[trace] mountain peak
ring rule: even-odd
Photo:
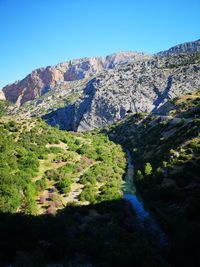
[[[51,88],[55,86],[58,82],[60,83],[68,81],[73,81],[80,80],[84,78],[89,78],[102,71],[105,70],[114,68],[117,65],[126,62],[130,60],[141,60],[149,56],[143,53],[132,52],[131,51],[127,52],[120,52],[109,55],[105,57],[88,57],[77,59],[70,60],[53,66],[49,66],[41,68],[35,70],[27,76],[22,80],[6,86],[3,89],[6,99],[14,103],[18,103],[19,106],[26,102],[44,94]]]
[[[199,52],[200,50],[200,39],[199,39],[195,41],[187,42],[180,44],[177,45],[172,47],[169,49],[165,51],[160,51],[162,52],[157,53],[157,55],[162,56],[168,56],[173,54],[184,53],[190,53]]]

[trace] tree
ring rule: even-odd
[[[145,175],[150,175],[152,172],[152,167],[150,163],[148,161],[145,165],[145,170],[144,171]]]

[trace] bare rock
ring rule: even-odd
[[[0,100],[5,100],[6,99],[4,94],[3,91],[0,90]]]

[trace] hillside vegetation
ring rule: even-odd
[[[182,258],[184,266],[198,266],[200,262],[199,253],[200,241],[200,91],[196,91],[176,98],[170,101],[170,108],[165,115],[139,114],[135,114],[130,116],[122,122],[107,128],[104,132],[107,132],[112,140],[121,144],[131,150],[135,169],[135,175],[134,179],[138,189],[145,202],[154,213],[171,238],[177,254]]]
[[[126,165],[125,155],[121,147],[108,140],[107,136],[101,134],[89,133],[85,134],[65,132],[49,126],[39,119],[33,119],[17,121],[8,116],[2,116],[0,122],[0,171],[1,175],[0,186],[0,259],[1,267],[7,265],[31,267],[43,267],[53,263],[60,264],[57,266],[97,266],[101,267],[118,266],[166,266],[162,254],[162,250],[152,246],[150,238],[143,230],[138,227],[135,215],[129,206],[122,198],[121,184]]]
[[[75,204],[83,204],[96,203],[105,200],[109,200],[116,199],[121,197],[121,183],[126,164],[125,160],[125,156],[120,147],[109,141],[107,137],[102,135],[82,134],[78,134],[63,132],[49,126],[40,120],[29,120],[17,122],[8,117],[4,117],[0,123],[1,132],[0,141],[0,164],[1,174],[0,189],[1,193],[0,200],[0,210],[4,212],[21,212],[28,214],[55,213],[57,209],[62,208],[72,202]]]

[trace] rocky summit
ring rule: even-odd
[[[175,54],[179,53],[198,52],[200,51],[200,38],[199,40],[192,42],[188,42],[181,44],[175,46],[166,51],[159,52],[158,55],[164,56],[167,55]]]
[[[19,105],[21,105],[28,101],[39,97],[55,87],[57,85],[67,81],[74,81],[79,80],[85,78],[89,78],[100,72],[105,69],[109,69],[114,68],[117,64],[121,63],[125,63],[131,59],[142,59],[145,57],[143,53],[127,52],[121,52],[105,57],[98,57],[84,58],[72,60],[53,66],[49,66],[45,68],[40,68],[35,70],[21,81],[17,81],[13,84],[5,86],[2,91],[6,94],[6,99]]]
[[[50,67],[38,69],[34,71],[21,81],[14,83],[3,88],[6,99],[14,103],[9,112],[25,118],[34,116],[44,118],[50,125],[58,125],[62,129],[80,131],[86,131],[97,127],[100,128],[124,118],[129,114],[141,112],[163,113],[167,107],[166,102],[171,99],[182,94],[196,90],[200,87],[200,40],[179,45],[154,55],[148,55],[144,53],[130,52],[126,52],[116,53],[107,57],[91,58],[84,58],[67,62]]]

